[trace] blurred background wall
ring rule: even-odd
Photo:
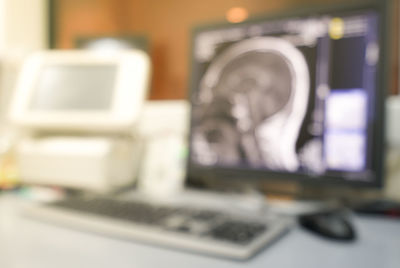
[[[152,87],[150,99],[181,99],[187,97],[190,66],[190,32],[194,26],[226,21],[226,17],[232,7],[242,7],[247,10],[249,18],[266,15],[272,15],[276,12],[280,12],[290,9],[295,9],[349,2],[349,0],[245,0],[203,0],[199,1],[177,0],[49,0],[49,29],[50,47],[61,49],[70,49],[75,47],[77,38],[106,35],[118,36],[127,35],[145,35],[149,42],[149,50],[154,65]],[[393,78],[390,89],[392,93],[397,93],[399,56],[398,32],[399,28],[398,13],[399,0],[395,0],[392,19],[393,29],[391,30],[393,55],[391,64],[392,68]]]
[[[12,94],[21,64],[25,57],[34,51],[49,48],[49,38],[48,19],[50,13],[48,9],[50,0],[0,0],[0,128],[1,136],[6,130],[5,123],[9,106],[9,101]]]

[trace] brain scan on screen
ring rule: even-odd
[[[214,60],[207,70],[202,80],[199,94],[206,96],[202,104],[208,112],[195,132],[195,138],[201,149],[207,157],[205,161],[233,164],[240,162],[241,157],[250,165],[256,167],[264,166],[273,169],[284,169],[293,170],[297,169],[299,164],[295,151],[296,138],[306,111],[309,87],[307,78],[308,72],[306,62],[302,54],[291,44],[283,39],[271,37],[249,39],[239,42],[232,46]]]

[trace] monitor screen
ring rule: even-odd
[[[31,100],[30,109],[36,111],[49,111],[54,110],[58,111],[107,110],[111,109],[112,99],[112,95],[115,88],[115,83],[117,71],[117,66],[112,64],[96,65],[70,65],[46,65],[41,68],[38,78]]]
[[[222,171],[236,171],[245,178],[255,174],[259,177],[266,178],[270,175],[280,175],[292,178],[298,178],[379,184],[382,162],[382,106],[384,89],[379,78],[382,66],[382,17],[381,10],[365,6],[360,8],[342,9],[330,12],[322,12],[262,19],[240,24],[228,24],[197,29],[193,36],[193,69],[191,99],[192,105],[189,168],[189,176],[200,176]]]

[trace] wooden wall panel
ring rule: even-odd
[[[164,1],[154,0],[134,0],[129,2],[130,6],[127,10],[127,17],[129,17],[129,31],[134,32],[144,32],[148,33],[151,41],[151,53],[153,57],[153,62],[155,67],[154,72],[153,89],[151,97],[155,99],[185,98],[188,90],[189,70],[190,70],[189,61],[190,34],[191,30],[195,25],[213,22],[219,22],[224,20],[225,13],[229,8],[239,5],[248,9],[251,14],[274,10],[290,5],[290,1],[285,0],[281,1],[265,1],[255,0],[251,1],[221,0],[217,1],[213,0],[194,1],[180,0],[168,0]]]
[[[72,48],[76,37],[81,36],[95,35],[144,34],[150,39],[150,51],[154,68],[151,95],[151,99],[185,99],[188,91],[190,32],[193,27],[200,24],[223,21],[226,11],[233,6],[241,6],[247,8],[252,16],[255,16],[285,9],[334,2],[339,2],[332,0],[250,0],[246,1],[234,0],[205,0],[199,1],[177,0],[49,0],[56,1],[55,10],[55,43],[57,48]],[[394,54],[392,58],[392,66],[398,66],[398,49],[393,48]],[[392,81],[392,91],[396,91],[398,80],[397,72]],[[398,27],[392,30],[393,36],[398,36]],[[393,17],[393,24],[398,25],[397,17]],[[393,74],[398,69],[392,68]],[[394,46],[398,48],[398,42]]]

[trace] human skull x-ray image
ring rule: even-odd
[[[309,92],[309,73],[304,55],[293,45],[284,39],[275,37],[259,37],[238,42],[228,48],[211,63],[200,82],[197,113],[198,121],[193,132],[193,147],[198,161],[203,164],[210,165],[216,164],[227,165],[246,165],[274,170],[281,170],[296,171],[300,165],[296,152],[296,141],[306,112]]]

